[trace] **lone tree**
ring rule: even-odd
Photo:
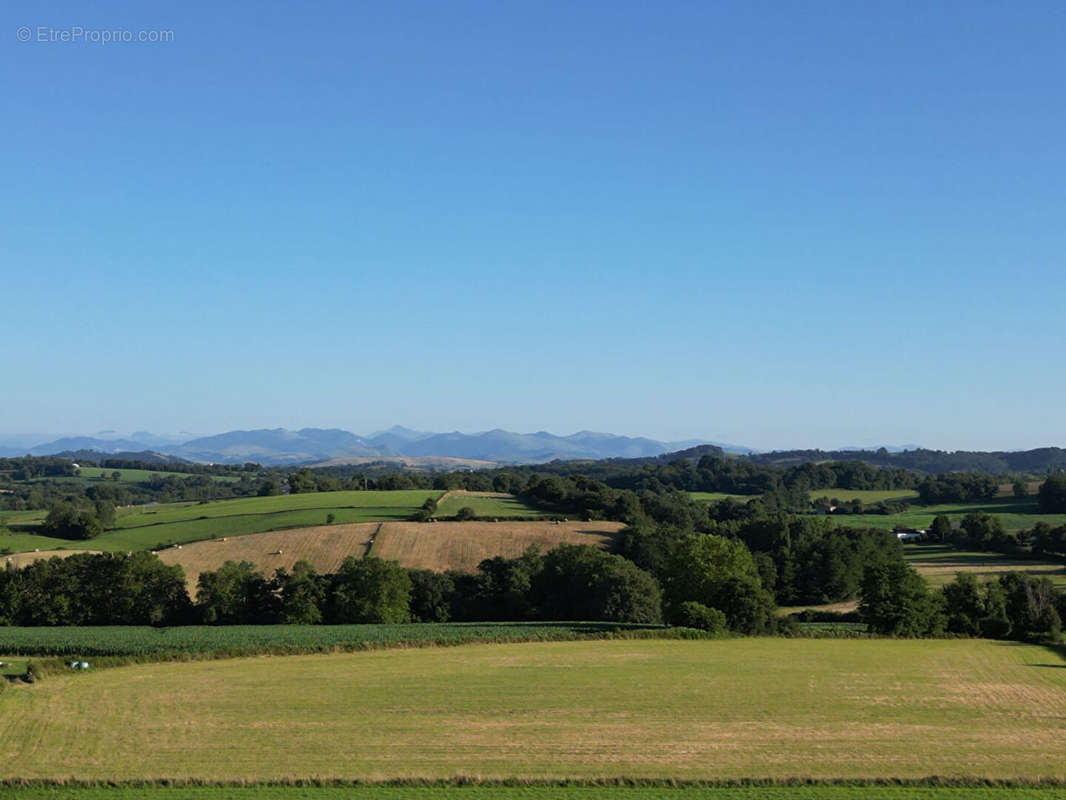
[[[1040,513],[1066,513],[1066,473],[1058,472],[1049,476],[1039,490],[1038,497]]]
[[[456,515],[456,519],[460,521],[465,521],[477,519],[477,514],[473,508],[467,506],[459,509]]]
[[[933,521],[930,531],[932,537],[941,542],[948,542],[952,534],[952,525],[950,519],[944,515],[938,515]]]

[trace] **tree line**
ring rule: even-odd
[[[494,558],[484,561],[474,574],[407,569],[374,557],[345,559],[336,573],[320,575],[305,561],[267,576],[246,562],[226,562],[217,570],[200,573],[195,603],[190,599],[181,566],[167,566],[152,554],[80,554],[37,561],[19,569],[9,564],[0,573],[0,624],[30,626],[233,624],[333,624],[516,620],[581,620],[648,623],[663,622],[663,593],[655,578],[624,558],[587,546],[561,545],[543,556],[532,550],[515,559]]]
[[[1058,641],[1061,637],[1063,619],[1066,615],[1066,593],[1058,592],[1050,580],[1016,572],[1006,573],[982,585],[972,573],[958,573],[954,582],[947,584],[937,591],[931,591],[924,580],[908,564],[885,563],[868,568],[862,581],[859,617],[873,632],[894,636],[917,637],[953,634],[1025,641]]]
[[[0,508],[10,510],[47,509],[61,502],[86,507],[103,500],[118,506],[152,502],[204,501],[254,496],[262,482],[256,479],[262,468],[253,464],[236,467],[216,465],[176,465],[118,459],[101,461],[102,467],[114,470],[100,478],[73,480],[80,477],[80,471],[70,459],[51,457],[26,457],[0,459]],[[121,469],[138,469],[156,473],[141,481],[121,481]],[[238,480],[226,481],[214,480],[218,476],[232,476]],[[183,474],[157,474],[176,469]]]

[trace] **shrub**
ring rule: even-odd
[[[460,508],[456,514],[456,519],[460,521],[476,520],[477,515],[474,509],[468,506]]]
[[[692,601],[687,601],[680,604],[676,617],[677,624],[686,627],[694,628],[714,633],[719,633],[725,630],[727,621],[724,613],[718,609],[708,607],[700,603]]]

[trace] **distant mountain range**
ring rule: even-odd
[[[37,455],[93,451],[105,454],[130,453],[148,451],[192,462],[237,463],[252,461],[270,465],[326,462],[341,463],[346,459],[425,457],[466,459],[494,463],[539,463],[559,459],[637,458],[654,456],[703,444],[717,444],[730,453],[750,453],[748,448],[713,442],[694,441],[662,442],[646,438],[582,431],[565,437],[543,432],[520,434],[498,429],[474,434],[424,432],[396,426],[367,436],[360,436],[345,430],[309,428],[293,431],[280,428],[230,432],[178,442],[141,431],[127,438],[65,437],[27,447],[23,436],[17,442],[0,438],[0,456]]]

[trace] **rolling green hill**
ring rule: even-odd
[[[427,498],[440,496],[440,490],[403,490],[399,491],[349,491],[313,493],[195,503],[137,506],[117,511],[114,528],[91,540],[74,541],[38,535],[33,528],[34,522],[43,520],[43,513],[10,515],[8,526],[18,525],[17,529],[0,534],[0,549],[15,552],[38,549],[47,550],[60,548],[123,551],[151,549],[198,540],[325,524],[327,514],[333,514],[335,523],[387,521],[408,519]]]

